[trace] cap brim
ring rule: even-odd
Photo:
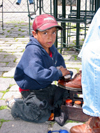
[[[43,25],[36,30],[42,31],[46,31],[44,30],[50,29],[54,27],[56,27],[60,30],[63,30],[63,27],[57,24],[52,24],[54,23],[50,24],[52,23],[48,23],[44,25]]]

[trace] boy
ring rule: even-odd
[[[63,102],[63,99],[65,95],[67,99],[68,94],[67,90],[65,90],[57,86],[52,84],[53,81],[57,81],[67,74],[73,74],[67,70],[64,61],[63,57],[58,52],[54,45],[53,45],[55,41],[56,37],[57,29],[63,30],[62,29],[62,27],[57,24],[57,22],[53,16],[47,14],[43,14],[36,17],[33,23],[32,28],[33,28],[32,35],[34,35],[30,38],[30,42],[27,45],[24,53],[18,65],[17,65],[15,73],[14,78],[16,82],[20,88],[19,89],[23,97],[23,100],[16,100],[16,101],[12,107],[11,112],[14,118],[19,117],[24,120],[38,123],[47,121],[49,118],[52,112],[54,113],[55,121],[56,121],[62,126],[65,122],[67,120],[67,116],[61,111],[60,107]]]

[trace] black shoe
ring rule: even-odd
[[[21,5],[17,2],[16,3],[17,5]]]
[[[60,116],[56,117],[55,116],[55,121],[61,126],[63,126],[68,118],[68,117],[65,113],[61,111],[61,112]]]

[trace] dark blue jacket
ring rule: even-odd
[[[38,89],[42,89],[50,85],[53,81],[57,81],[58,80],[62,77],[62,75],[61,71],[56,68],[58,66],[63,65],[61,66],[66,67],[64,61],[64,60],[60,53],[58,53],[58,52],[54,45],[50,48],[50,50],[52,53],[52,59],[49,55],[41,45],[34,37],[30,37],[30,41],[27,45],[22,57],[16,68],[14,78],[19,87],[23,89],[30,89],[30,90],[34,89],[34,90]]]

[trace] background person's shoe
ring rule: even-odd
[[[74,126],[70,129],[70,133],[100,133],[100,119],[97,117],[91,117],[85,124]]]
[[[30,5],[35,3],[31,2]]]
[[[16,2],[17,5],[20,5],[20,3]]]
[[[81,78],[82,74],[81,76],[82,72],[81,71],[75,75],[73,79],[69,80],[69,82],[67,82],[63,80],[59,80],[58,83],[59,86],[69,90],[81,90],[82,88],[81,82]]]

